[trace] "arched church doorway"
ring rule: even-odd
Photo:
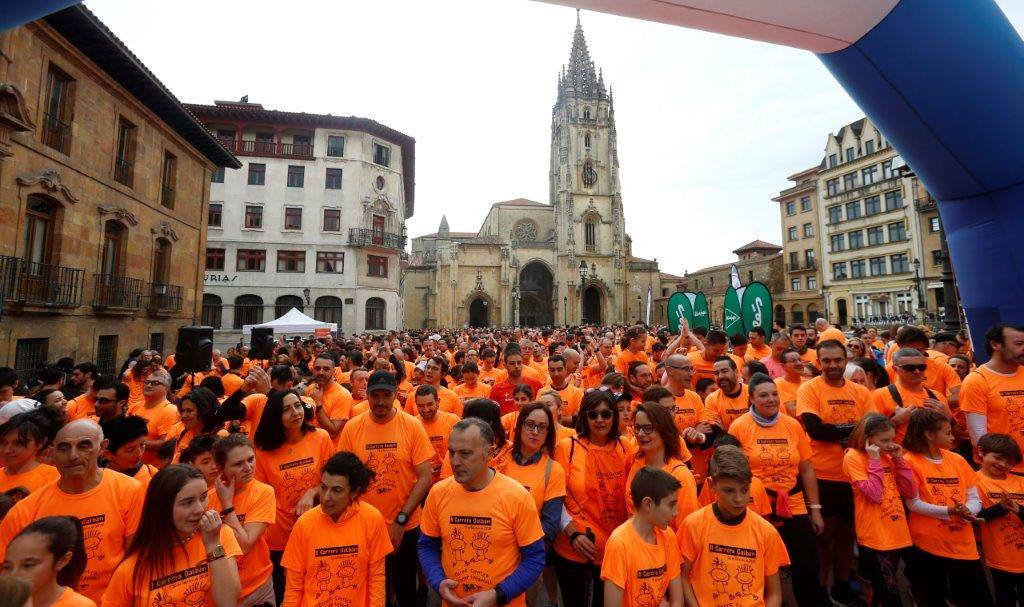
[[[548,326],[554,324],[554,315],[552,302],[553,286],[553,276],[551,272],[543,263],[535,261],[526,265],[521,271],[519,279],[520,303],[519,317],[520,325],[527,326]]]
[[[583,323],[587,324],[602,324],[601,296],[600,291],[597,286],[590,286],[585,290],[583,303],[584,313]]]
[[[490,326],[489,319],[489,306],[487,300],[482,297],[478,297],[469,305],[469,327],[486,327]]]

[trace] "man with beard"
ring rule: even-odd
[[[793,348],[796,349],[801,359],[811,367],[812,371],[818,368],[818,364],[817,353],[812,344],[809,338],[809,330],[800,324],[794,324],[790,326],[790,335],[792,342]]]
[[[532,389],[535,398],[544,384],[534,379],[526,376],[524,372],[524,358],[519,346],[515,344],[510,344],[505,348],[504,355],[507,374],[505,379],[493,386],[491,393],[491,399],[498,403],[502,414],[510,413],[517,410],[512,393],[519,384],[528,384]]]
[[[324,351],[315,358],[313,365],[313,383],[307,387],[305,394],[312,399],[315,404],[315,423],[329,434],[333,440],[337,441],[344,426],[350,417],[353,400],[351,393],[335,381],[336,360],[333,354],[328,351]]]
[[[975,446],[981,437],[988,433],[998,433],[1009,434],[1024,450],[1024,430],[1019,419],[1019,394],[1024,393],[1024,326],[999,324],[994,326],[986,333],[984,346],[990,357],[989,361],[981,365],[964,380],[959,396],[960,409],[965,412],[971,441]],[[1018,464],[1012,472],[1018,475],[1024,474],[1024,464]]]
[[[456,392],[440,385],[443,372],[444,358],[440,355],[435,355],[423,361],[423,379],[420,385],[433,385],[436,391],[440,410],[457,415],[461,418],[463,407],[462,400]],[[415,391],[408,393],[404,409],[406,413],[414,416],[418,414],[415,398]]]
[[[726,432],[734,420],[749,411],[749,394],[746,385],[739,382],[738,367],[733,358],[723,355],[713,362],[713,369],[714,379],[719,389],[708,396],[705,403],[705,408],[701,420]]]

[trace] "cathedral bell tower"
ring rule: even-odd
[[[596,70],[590,56],[577,10],[577,19],[569,62],[558,75],[557,98],[552,110],[549,184],[550,188],[550,203],[555,207],[555,226],[560,267],[574,271],[582,259],[621,271],[627,250],[618,174],[618,161],[612,92],[606,88],[602,73]]]

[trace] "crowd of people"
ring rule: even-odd
[[[912,325],[844,332],[820,319],[812,326],[782,325],[735,335],[683,326],[674,334],[661,327],[472,328],[279,341],[270,359],[254,359],[244,345],[214,353],[209,370],[184,369],[169,353],[135,350],[117,373],[101,373],[94,363],[61,360],[23,380],[14,370],[0,367],[0,607],[335,606],[339,607],[528,605],[672,607],[781,605],[786,597],[801,607],[831,605],[1010,606],[1024,603],[1024,327],[997,325],[985,334],[986,362],[977,365],[965,334],[934,333]]]

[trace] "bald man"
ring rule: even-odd
[[[99,458],[107,443],[98,424],[90,420],[83,419],[70,422],[59,431],[53,443],[53,463],[60,475],[57,481],[44,486],[17,503],[0,524],[0,560],[4,556],[7,545],[23,529],[37,519],[48,516],[69,515],[78,517],[83,525],[88,561],[77,590],[98,604],[115,568],[122,560],[126,548],[137,529],[144,496],[142,486],[137,480],[115,471],[99,467]]]

